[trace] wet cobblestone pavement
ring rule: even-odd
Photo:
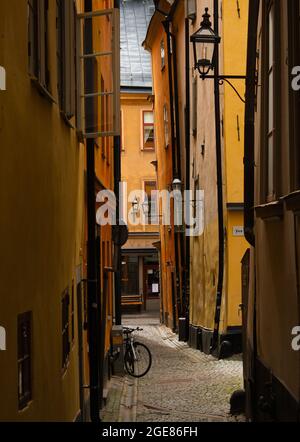
[[[229,402],[231,395],[234,391],[242,388],[242,359],[240,355],[234,357],[230,359],[219,361],[196,350],[189,348],[187,344],[178,341],[178,337],[168,329],[149,317],[128,317],[123,321],[124,325],[141,326],[144,330],[136,334],[136,339],[149,347],[154,358],[150,372],[143,378],[136,380],[126,376],[124,380],[123,391],[118,421],[155,422],[221,422],[244,421],[243,417],[232,417],[229,413]]]

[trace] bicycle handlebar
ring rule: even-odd
[[[134,329],[126,327],[123,327],[123,332],[126,334],[130,334],[136,331],[143,331],[143,329],[138,327]]]

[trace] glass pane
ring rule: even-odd
[[[122,295],[139,295],[139,270],[138,257],[123,257],[122,264]]]
[[[154,119],[153,112],[144,112],[144,124],[152,124],[154,123]]]
[[[144,131],[144,139],[145,147],[154,147],[154,126],[145,126]]]
[[[274,142],[273,135],[269,137],[268,144],[268,195],[269,197],[273,196],[274,192]]]
[[[268,106],[269,121],[268,124],[268,132],[270,133],[274,128],[274,74],[272,69],[269,75],[268,94],[269,95]]]

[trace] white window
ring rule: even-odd
[[[77,68],[78,112],[78,130],[82,132],[83,137],[88,138],[94,138],[120,135],[120,13],[118,9],[108,9],[79,14],[77,22],[77,38],[78,64]],[[85,50],[85,36],[90,34],[84,31],[89,28],[93,29],[92,38],[93,51]],[[101,75],[103,75],[104,81],[104,86],[101,82]],[[106,115],[104,122],[100,115]]]
[[[154,115],[153,111],[143,111],[143,149],[146,150],[154,150],[155,145],[154,134]]]
[[[76,39],[75,28],[76,6],[74,0],[56,0],[56,8],[57,12],[56,16],[57,38],[57,83],[60,109],[69,120],[75,115],[76,111],[76,64],[75,60],[76,54]]]
[[[168,111],[167,106],[165,103],[163,111],[164,123],[164,129],[165,143],[165,147],[168,148],[169,144],[169,124]]]

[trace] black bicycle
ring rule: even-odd
[[[151,367],[152,363],[152,356],[150,351],[147,346],[139,342],[135,341],[133,333],[137,331],[144,331],[140,328],[133,329],[125,327],[123,330],[125,337],[124,339],[125,347],[124,365],[126,370],[129,375],[136,378],[140,378],[146,375],[149,371]]]

